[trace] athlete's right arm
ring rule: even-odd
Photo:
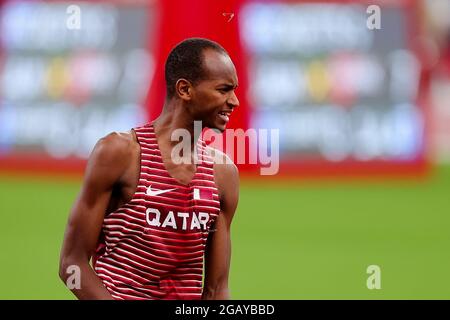
[[[113,299],[109,291],[105,288],[100,279],[89,264],[92,255],[96,247],[105,215],[114,186],[120,178],[128,164],[127,160],[126,147],[120,134],[112,133],[98,141],[89,158],[81,191],[73,207],[69,217],[64,237],[60,258],[59,275],[66,285],[73,284],[68,287],[78,299]],[[79,289],[75,285],[74,278],[76,270],[80,270]]]

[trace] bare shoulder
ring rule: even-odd
[[[137,143],[135,140],[131,131],[126,132],[113,132],[99,139],[94,149],[96,151],[103,155],[110,156],[119,156],[124,155],[132,149]]]
[[[96,167],[102,166],[101,167],[120,170],[127,166],[130,160],[132,155],[139,147],[139,146],[131,130],[127,132],[112,132],[98,140],[89,158],[89,162]]]
[[[237,166],[234,163],[228,155],[221,151],[217,149],[211,147],[207,147],[206,149],[208,153],[212,158],[214,162],[214,171],[221,175],[232,175],[228,177],[230,178],[238,178],[239,174]]]
[[[235,198],[237,196],[239,188],[239,172],[237,167],[231,159],[223,152],[217,149],[211,147],[207,147],[207,152],[212,158],[214,162],[214,176],[216,184],[219,189],[220,197],[224,198],[226,194],[228,199],[230,198],[229,196],[233,195],[231,198]]]

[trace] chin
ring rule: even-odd
[[[227,124],[225,123],[223,124],[216,124],[216,126],[212,129],[215,129],[215,131],[220,131],[218,132],[222,133],[226,130]]]
[[[224,126],[217,125],[215,126],[209,126],[207,127],[217,133],[223,133],[226,129],[226,127]]]
[[[215,121],[210,123],[209,123],[204,126],[210,129],[211,129],[217,133],[223,133],[226,129],[227,123],[219,123],[219,121]],[[220,122],[222,122],[221,120]]]

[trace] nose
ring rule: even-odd
[[[227,101],[227,104],[233,108],[240,106],[238,105],[240,104],[238,99],[233,89],[231,96]]]

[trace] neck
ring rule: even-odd
[[[185,107],[180,100],[170,99],[166,99],[161,113],[158,118],[153,121],[154,125],[155,131],[161,141],[168,143],[173,146],[179,143],[179,140],[172,141],[171,136],[177,129],[183,129],[189,131],[191,147],[193,149],[197,142],[201,133],[202,128],[194,128],[194,118],[187,111]],[[179,138],[178,134],[175,138]]]

